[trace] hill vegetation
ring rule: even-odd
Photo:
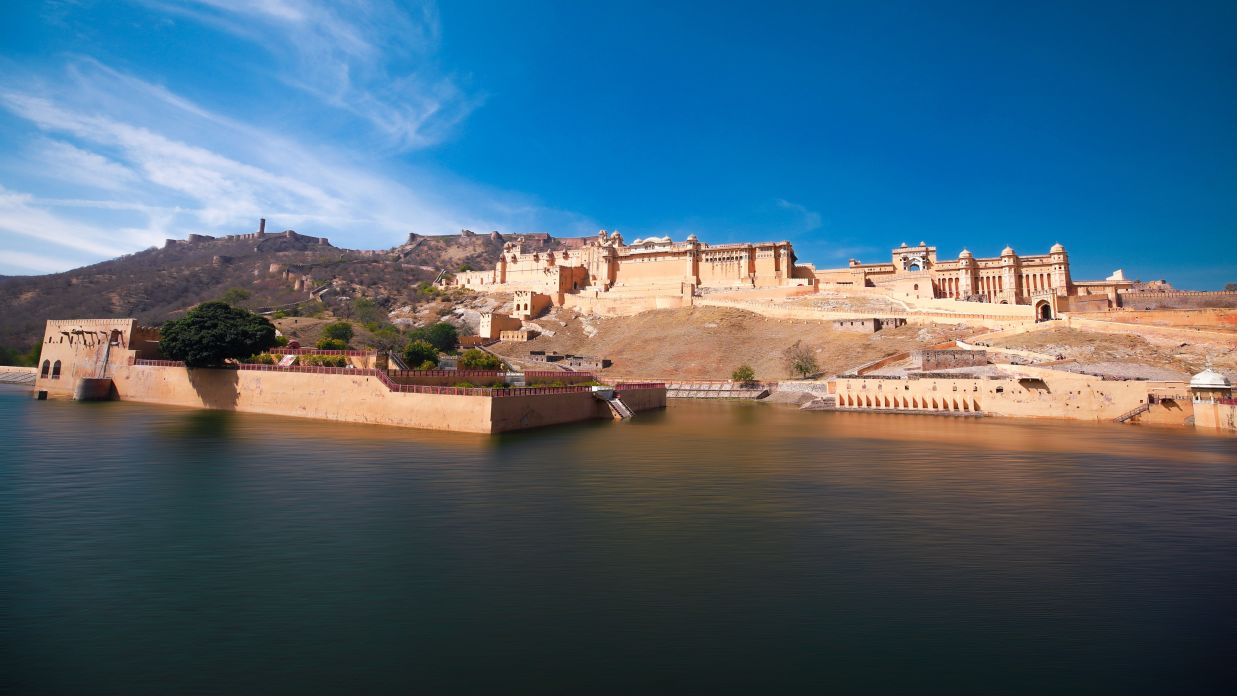
[[[412,317],[419,307],[442,301],[441,292],[431,284],[440,274],[492,266],[502,252],[502,235],[465,233],[439,237],[411,236],[406,243],[387,250],[353,250],[334,247],[322,240],[292,232],[269,234],[259,240],[251,235],[216,238],[193,236],[190,241],[169,240],[166,245],[73,270],[49,275],[0,277],[0,348],[15,357],[25,354],[40,340],[46,319],[134,317],[142,324],[155,326],[179,317],[197,304],[218,299],[239,307],[284,316],[333,316],[382,325],[393,309],[403,308]],[[533,241],[547,247],[558,242],[551,239]],[[409,323],[428,323],[414,317]]]

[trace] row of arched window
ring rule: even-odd
[[[60,360],[56,360],[53,364],[49,360],[44,360],[41,367],[40,376],[42,378],[60,379],[61,373],[62,364]]]
[[[960,400],[956,398],[948,399],[943,397],[938,400],[935,396],[921,398],[917,396],[906,397],[899,395],[881,395],[841,394],[837,400],[837,406],[849,408],[862,408],[947,411],[980,412],[980,407],[977,400],[964,398]]]

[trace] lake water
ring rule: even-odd
[[[1133,426],[803,412],[763,403],[685,402],[622,423],[594,422],[493,438],[119,403],[36,402],[18,387],[0,387],[0,679],[19,693],[825,693],[1223,693],[1237,674],[1237,439]]]

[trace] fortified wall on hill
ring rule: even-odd
[[[940,260],[935,246],[903,244],[892,250],[889,263],[863,263],[852,259],[846,268],[820,269],[798,262],[790,241],[712,245],[701,242],[694,234],[681,243],[666,237],[650,237],[627,244],[619,233],[601,230],[595,238],[563,239],[558,249],[528,248],[534,240],[525,235],[505,244],[502,255],[491,270],[462,272],[444,283],[482,291],[526,292],[544,296],[545,303],[601,313],[633,313],[649,309],[688,306],[701,289],[786,289],[789,295],[821,289],[869,288],[893,298],[920,301],[949,301],[1026,306],[1026,319],[1054,319],[1063,313],[1108,311],[1122,307],[1125,295],[1140,289],[1119,270],[1104,280],[1078,281],[1071,277],[1069,256],[1062,244],[1054,244],[1046,254],[1020,255],[1008,246],[997,257],[978,258],[965,248],[956,259]],[[538,313],[517,302],[513,314],[525,319]]]
[[[891,296],[921,299],[948,299],[985,303],[1034,306],[1035,318],[1050,319],[1064,312],[1104,311],[1121,307],[1123,293],[1135,285],[1118,271],[1103,281],[1076,281],[1071,277],[1069,257],[1063,245],[1055,243],[1045,255],[1019,255],[1010,247],[1005,247],[998,257],[978,258],[964,248],[957,259],[938,260],[937,248],[922,242],[911,247],[904,243],[892,250],[890,263],[864,263],[851,259],[847,268],[818,271],[816,276],[823,283],[845,286],[884,288]]]
[[[668,237],[651,237],[626,244],[620,233],[601,230],[595,238],[566,240],[557,251],[529,251],[524,236],[507,243],[493,270],[460,272],[449,284],[484,291],[530,291],[548,296],[554,305],[606,312],[619,302],[628,310],[685,306],[698,288],[755,288],[812,286],[815,278],[813,267],[797,264],[792,244],[783,242],[708,245],[692,234],[684,242],[674,242]]]

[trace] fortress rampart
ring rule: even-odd
[[[48,321],[43,346],[46,367],[35,379],[35,391],[49,396],[82,398],[84,384],[95,398],[110,396],[124,400],[180,406],[475,433],[494,433],[612,416],[609,404],[596,398],[590,386],[573,386],[498,389],[453,387],[447,385],[484,377],[498,382],[506,373],[487,371],[403,371],[392,373],[371,367],[338,368],[245,364],[219,368],[188,368],[180,362],[158,359],[147,344],[150,332],[137,327],[133,319],[113,320]],[[618,385],[624,403],[634,412],[666,406],[666,386],[659,384]],[[591,375],[553,373],[554,381],[575,382],[590,380]],[[367,352],[342,351],[363,362],[373,356]],[[539,379],[540,372],[525,377]]]

